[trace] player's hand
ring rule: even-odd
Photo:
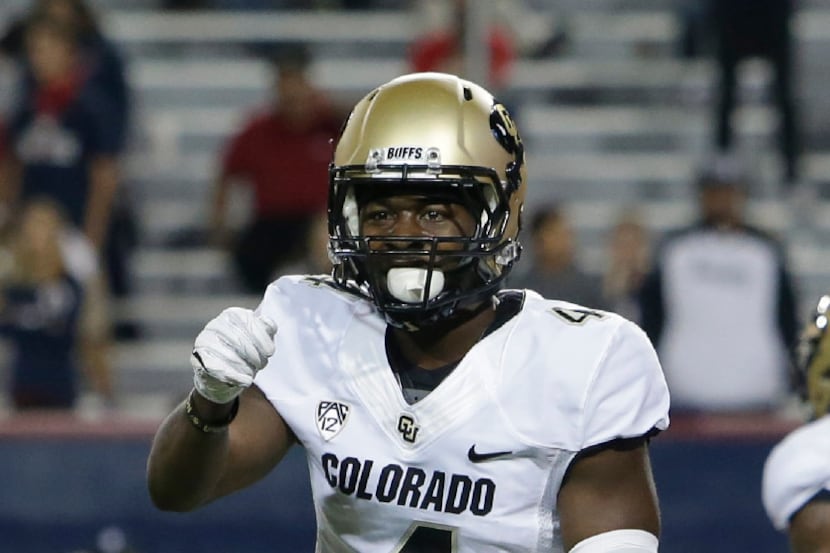
[[[263,368],[275,350],[274,337],[278,326],[270,319],[261,316],[248,309],[237,307],[231,307],[226,309],[208,323],[196,338],[190,360],[194,373],[194,385],[198,393],[210,401],[221,404],[228,403],[238,396],[243,390],[251,385],[257,372]]]

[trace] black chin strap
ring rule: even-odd
[[[412,332],[420,330],[426,327],[440,328],[447,323],[450,327],[465,323],[482,312],[493,307],[500,293],[503,278],[499,278],[480,290],[474,295],[457,298],[455,302],[435,307],[424,312],[414,311],[410,312],[390,310],[382,311],[388,323],[393,326]]]

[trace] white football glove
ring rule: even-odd
[[[226,309],[208,323],[196,338],[190,362],[194,372],[194,385],[198,393],[210,401],[221,404],[230,402],[253,383],[256,373],[264,367],[275,350],[274,336],[277,330],[277,325],[266,317],[261,316],[248,309],[237,307],[231,307]]]

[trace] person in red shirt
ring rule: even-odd
[[[445,72],[460,75],[464,73],[464,45],[466,29],[466,0],[454,0],[448,25],[420,36],[411,44],[408,53],[408,61],[411,69],[416,72],[431,71]],[[504,87],[507,83],[512,65],[516,57],[516,49],[513,38],[507,28],[493,24],[488,29],[487,40],[490,58],[489,79],[492,88],[497,90]]]
[[[327,206],[328,163],[331,153],[331,140],[337,137],[343,119],[323,93],[314,86],[307,73],[309,59],[306,49],[297,47],[288,49],[274,61],[276,73],[273,103],[263,112],[257,113],[228,141],[213,199],[211,229],[213,244],[230,248],[241,283],[248,292],[261,292],[284,264],[295,261],[302,256],[310,221]],[[230,189],[237,184],[250,186],[253,194],[253,212],[251,220],[242,228],[237,236],[231,236],[226,220]]]

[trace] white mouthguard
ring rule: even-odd
[[[424,301],[425,288],[428,271],[422,268],[391,268],[387,274],[387,288],[392,296],[405,303],[419,303]],[[433,269],[428,294],[428,300],[436,297],[443,289],[445,281],[443,271]]]

